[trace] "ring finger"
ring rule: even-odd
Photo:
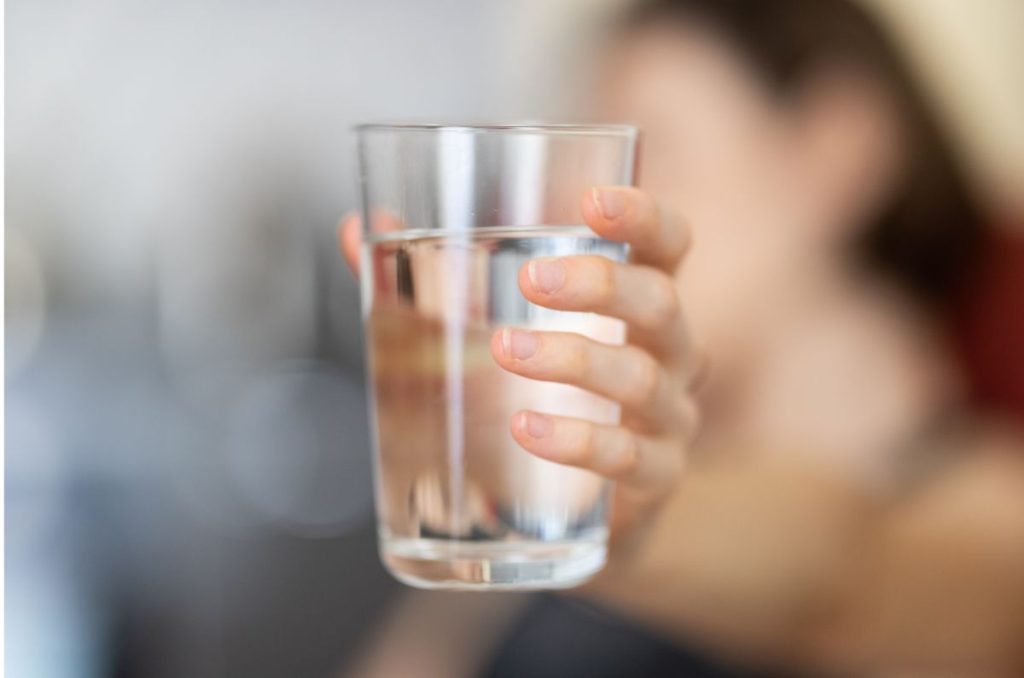
[[[601,425],[579,419],[549,415],[530,411],[522,411],[513,416],[511,427],[513,437],[524,449],[541,458],[558,463],[589,470],[637,489],[654,490],[670,485],[683,469],[683,451],[671,439],[651,438],[637,434],[623,427]]]
[[[528,378],[574,385],[616,401],[655,430],[675,430],[688,425],[689,413],[687,402],[677,384],[650,354],[634,346],[613,346],[597,342],[577,334],[553,332],[535,332],[506,328],[494,333],[490,347],[496,360],[504,369]]]

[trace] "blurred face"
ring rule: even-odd
[[[681,272],[681,290],[698,334],[720,353],[787,310],[812,272],[836,264],[839,241],[837,230],[851,220],[852,202],[837,199],[837,175],[821,171],[823,147],[836,156],[836,144],[825,143],[794,104],[785,104],[772,97],[752,71],[727,45],[705,30],[648,29],[623,39],[610,53],[599,89],[599,110],[604,119],[636,122],[645,131],[640,185],[689,219],[694,233],[694,247]],[[843,167],[844,159],[831,157],[827,166]]]

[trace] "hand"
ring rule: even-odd
[[[681,477],[688,448],[697,429],[697,409],[690,392],[700,370],[679,301],[673,276],[688,247],[689,233],[681,217],[661,211],[649,194],[632,187],[608,187],[591,190],[582,200],[582,212],[587,225],[601,237],[630,244],[633,261],[623,265],[599,256],[573,256],[532,260],[519,271],[518,283],[524,296],[533,303],[550,309],[592,312],[621,319],[627,323],[629,344],[615,347],[574,334],[502,328],[494,333],[490,347],[495,360],[506,370],[528,378],[574,385],[622,404],[622,425],[612,426],[531,411],[517,412],[510,423],[512,437],[527,451],[546,460],[587,469],[617,482],[612,525],[616,538],[642,518],[667,495]],[[342,222],[339,235],[342,252],[353,270],[358,270],[360,233],[358,218],[350,217]]]

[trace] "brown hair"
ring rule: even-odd
[[[973,263],[984,221],[957,160],[896,47],[878,22],[851,0],[642,0],[628,11],[623,25],[626,30],[645,28],[669,22],[683,22],[711,29],[737,50],[779,97],[793,95],[809,78],[832,65],[843,64],[862,68],[887,88],[904,119],[908,149],[904,175],[885,206],[855,244],[859,262],[888,277],[929,307],[946,310]]]

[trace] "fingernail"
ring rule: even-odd
[[[520,428],[533,438],[541,438],[549,435],[552,427],[551,422],[549,417],[535,413],[527,412],[523,412],[520,416]]]
[[[529,262],[527,269],[528,275],[532,285],[536,290],[547,293],[551,293],[557,290],[565,283],[565,266],[556,259],[537,259]]]
[[[594,188],[592,191],[593,200],[598,210],[606,220],[615,220],[623,215],[626,207],[625,202],[622,196],[619,192],[612,189],[602,189]]]
[[[536,337],[530,333],[505,329],[502,335],[502,344],[504,353],[508,356],[518,359],[528,359],[536,353],[538,346],[538,341]]]

